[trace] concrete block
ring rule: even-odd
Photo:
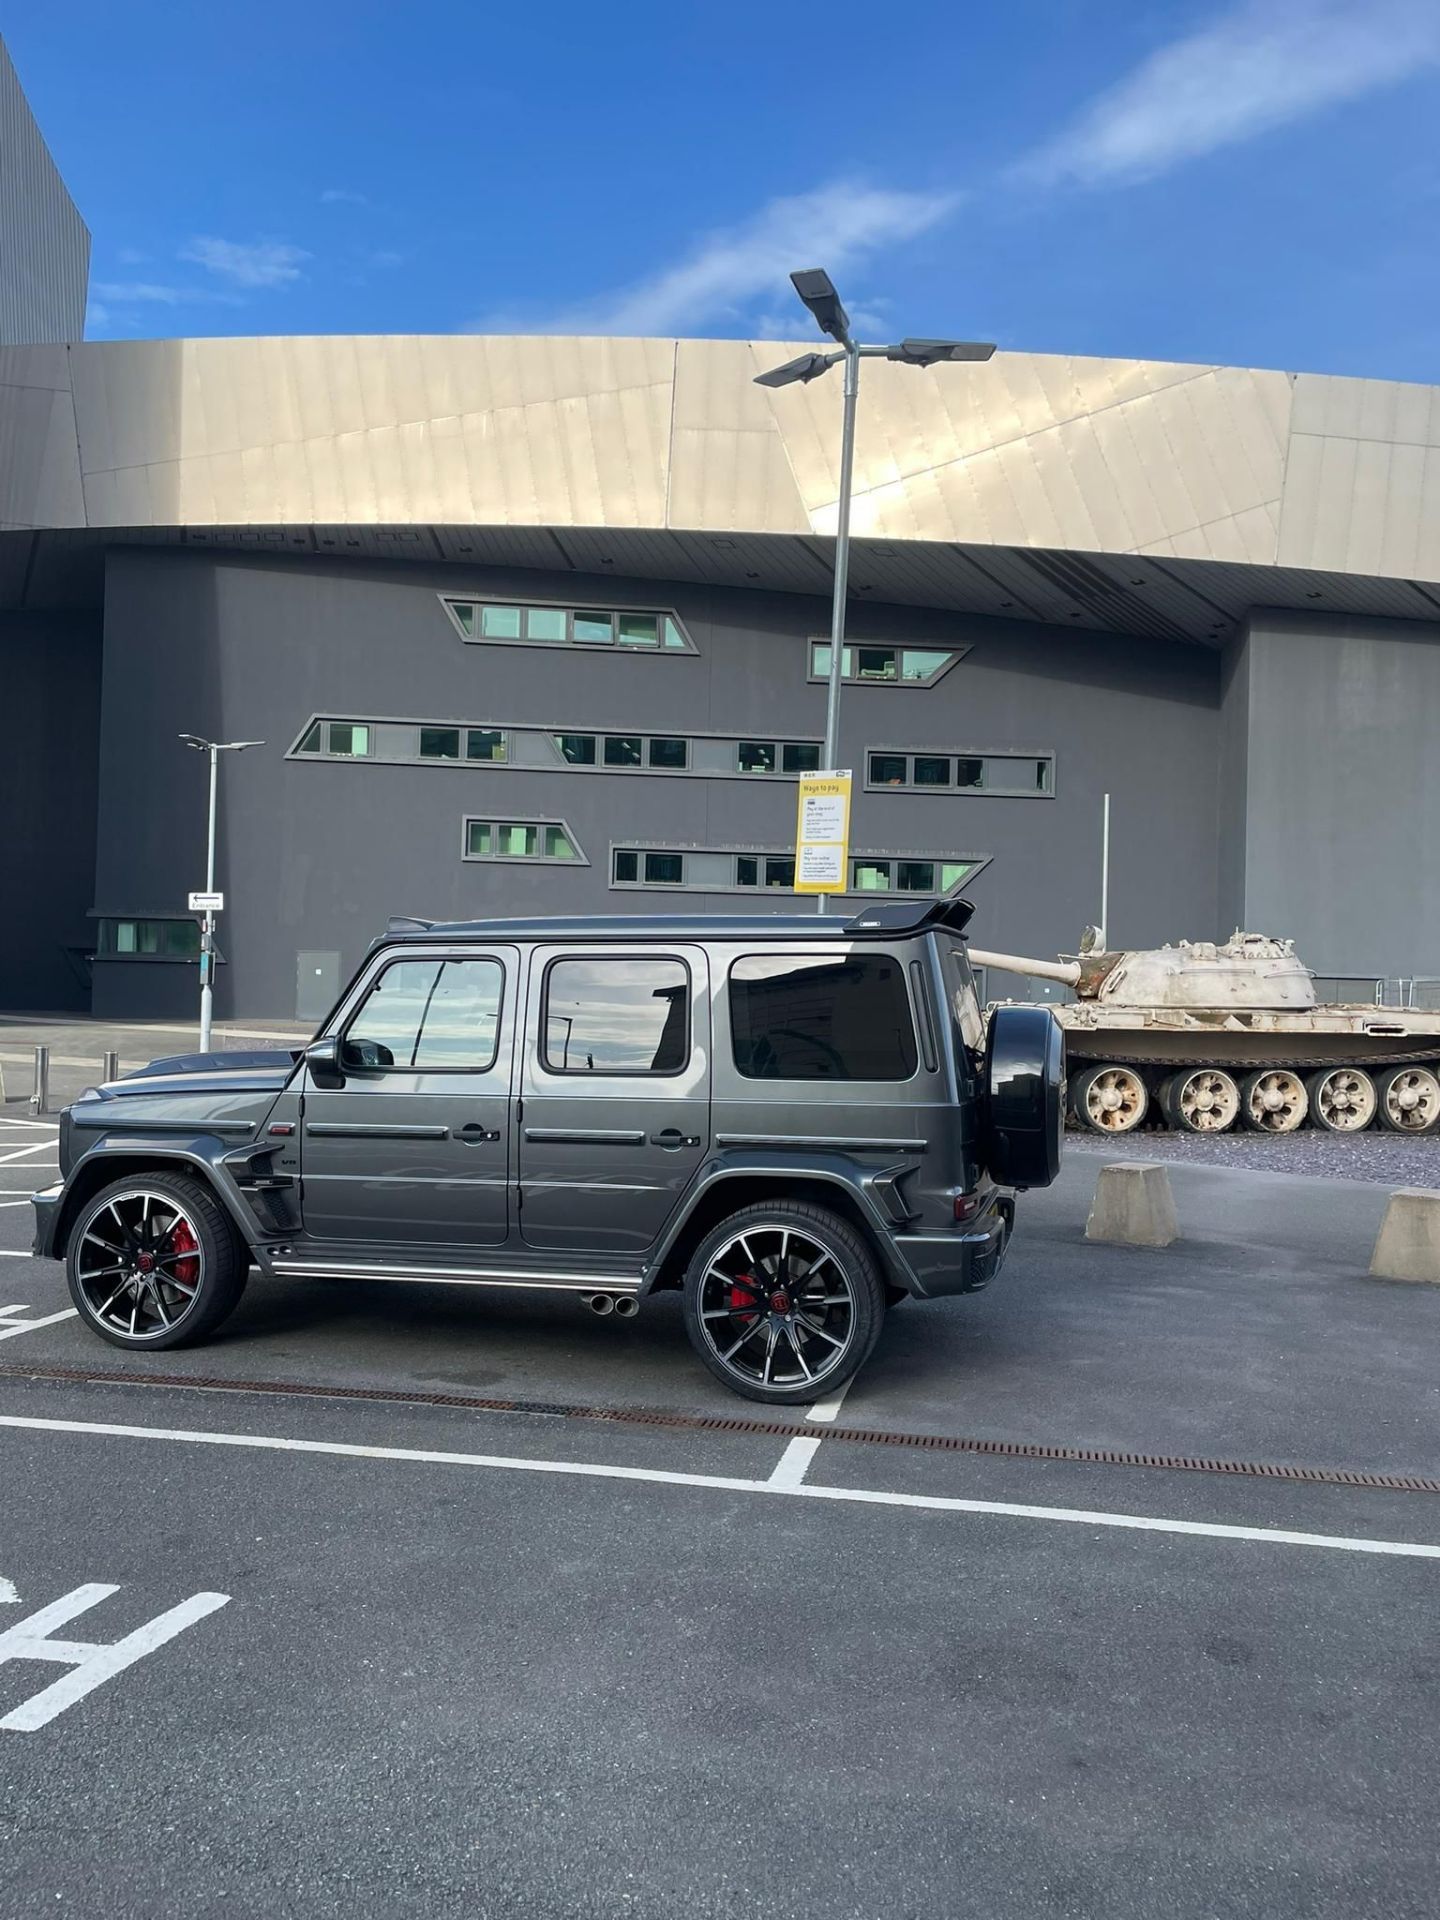
[[[1440,1191],[1425,1189],[1400,1189],[1391,1194],[1372,1255],[1370,1274],[1378,1277],[1440,1284]]]
[[[1178,1237],[1178,1224],[1167,1171],[1163,1164],[1116,1162],[1102,1167],[1085,1233],[1086,1240],[1154,1248],[1166,1247]]]

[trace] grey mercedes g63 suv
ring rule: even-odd
[[[551,1289],[624,1314],[657,1289],[681,1288],[688,1333],[706,1367],[736,1393],[773,1404],[812,1401],[839,1388],[871,1352],[889,1302],[977,1291],[998,1271],[1014,1221],[1014,1190],[1049,1183],[1058,1171],[1063,1113],[1062,1034],[1044,1007],[1004,1008],[983,1023],[964,946],[970,903],[949,899],[879,905],[855,917],[679,917],[431,923],[399,919],[375,942],[313,1042],[301,1050],[173,1057],[83,1094],[60,1116],[61,1184],[35,1196],[37,1254],[66,1260],[70,1292],[84,1322],[107,1342],[155,1350],[205,1338],[233,1311],[250,1273]]]

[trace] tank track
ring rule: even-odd
[[[1280,1060],[1206,1056],[1187,1061],[1138,1053],[1109,1052],[1097,1055],[1067,1055],[1067,1070],[1089,1065],[1151,1067],[1167,1068],[1172,1072],[1209,1067],[1241,1071],[1278,1070],[1317,1071],[1327,1067],[1351,1067],[1375,1069],[1440,1061],[1440,1042],[1422,1050],[1376,1057],[1303,1059],[1290,1057]]]

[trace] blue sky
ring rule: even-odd
[[[772,3],[489,6],[254,0],[244,9],[155,0],[0,0],[0,30],[94,240],[92,337],[356,331],[578,330],[806,338],[808,325],[784,279],[789,266],[827,264],[870,333],[988,336],[1011,348],[1317,369],[1440,382],[1440,0],[1012,0],[1002,6],[776,8]]]

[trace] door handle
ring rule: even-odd
[[[501,1137],[499,1130],[489,1131],[477,1122],[470,1122],[455,1130],[455,1137],[467,1144],[478,1144],[484,1142],[498,1141]]]
[[[650,1136],[651,1143],[668,1150],[677,1150],[684,1146],[695,1146],[699,1144],[699,1136],[686,1136],[677,1128],[671,1127]]]

